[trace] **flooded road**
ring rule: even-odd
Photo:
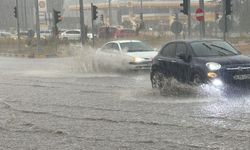
[[[27,59],[17,58],[0,58],[0,148],[6,150],[35,149],[43,150],[47,149],[90,150],[94,149],[103,150],[150,150],[203,149],[250,150],[250,94],[229,96],[219,93],[208,88],[193,89],[176,83],[169,87],[173,90],[162,93],[151,88],[148,72],[138,73],[105,73],[81,72],[74,58]]]

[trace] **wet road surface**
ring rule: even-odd
[[[250,150],[250,96],[241,94],[239,95],[228,96],[221,94],[209,88],[199,89],[193,89],[184,85],[175,85],[169,86],[172,90],[165,93],[165,94],[151,88],[148,72],[138,73],[83,73],[74,58],[40,59],[0,58],[0,149],[7,150],[34,149],[45,150],[49,149],[84,150],[160,150],[192,149],[197,150],[203,149],[234,150]]]

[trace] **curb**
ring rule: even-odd
[[[20,54],[6,53],[0,53],[0,56],[6,57],[10,57],[25,58],[55,58],[59,56],[56,55],[49,55],[35,54],[31,55],[33,54]]]
[[[25,58],[29,58],[30,57],[29,54],[20,54],[6,53],[0,53],[0,56],[10,57],[14,57]]]

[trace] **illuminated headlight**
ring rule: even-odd
[[[217,76],[217,74],[213,72],[208,72],[207,75],[209,78],[216,78]]]
[[[132,57],[132,61],[131,62],[135,63],[139,63],[144,61],[144,59],[142,58],[136,57]]]
[[[217,63],[213,62],[210,62],[206,63],[207,68],[211,71],[215,71],[220,69],[221,67],[221,65]]]
[[[211,81],[214,86],[223,86],[223,82],[219,79],[215,79]]]

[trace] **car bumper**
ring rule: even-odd
[[[222,70],[215,73],[218,75],[218,76],[214,78],[209,78],[208,76],[208,81],[212,83],[218,84],[220,81],[220,84],[234,86],[239,86],[250,87],[250,70],[240,71],[234,71]]]
[[[128,68],[129,66],[129,70],[150,70],[152,63],[150,62],[145,62],[141,63],[129,63]]]

